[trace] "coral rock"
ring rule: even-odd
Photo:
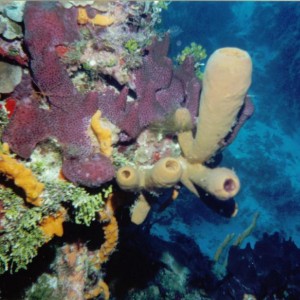
[[[12,92],[17,85],[21,82],[22,76],[22,71],[21,67],[17,66],[4,62],[0,61],[0,93],[8,93]]]

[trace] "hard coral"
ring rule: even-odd
[[[21,81],[22,75],[22,71],[21,67],[17,66],[1,61],[0,62],[0,93],[3,94],[7,93],[11,93],[14,89]]]

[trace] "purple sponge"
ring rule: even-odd
[[[69,180],[88,187],[96,187],[110,180],[114,177],[114,169],[112,166],[110,159],[98,153],[99,154],[93,154],[87,157],[82,158],[78,159],[65,159],[63,162],[63,166],[62,170],[65,177]]]

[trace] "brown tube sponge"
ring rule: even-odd
[[[251,83],[252,65],[251,59],[248,53],[238,48],[221,48],[213,53],[210,57],[207,63],[203,79],[203,88],[201,94],[197,132],[191,149],[190,142],[185,143],[181,141],[181,146],[185,157],[191,162],[203,163],[209,159],[219,148],[219,142],[228,134],[235,122],[238,113],[243,104],[248,89]]]
[[[130,166],[126,166],[121,168],[117,171],[116,178],[116,180],[121,189],[126,190],[138,190],[140,187],[140,175],[138,171],[134,168]]]
[[[167,157],[158,161],[153,167],[153,168],[146,173],[145,183],[145,187],[149,189],[154,188],[169,188],[175,185],[180,179],[183,171],[181,165],[177,159],[169,157]]]

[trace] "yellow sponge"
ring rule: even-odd
[[[139,225],[143,223],[147,216],[151,208],[144,195],[142,194],[140,194],[138,198],[135,202],[131,209],[131,220],[133,224]]]
[[[182,157],[175,158],[167,157],[160,160],[150,169],[137,169],[130,166],[125,166],[118,170],[116,178],[117,182],[121,189],[134,191],[151,190],[162,188],[169,188],[175,186],[179,181],[183,184],[192,192],[196,195],[199,196],[196,186],[200,187],[209,193],[221,200],[226,200],[235,196],[238,192],[240,188],[240,182],[234,171],[223,167],[211,169],[199,163],[190,163],[186,158]],[[144,211],[145,205],[142,205]]]
[[[116,176],[116,180],[121,189],[126,190],[131,190],[135,191],[140,189],[141,185],[140,181],[141,177],[141,172],[130,166],[124,166],[118,170]]]
[[[6,154],[0,153],[0,172],[4,174],[9,178],[14,180],[14,183],[19,187],[23,189],[26,195],[26,201],[36,206],[40,206],[42,201],[39,196],[42,192],[45,186],[37,180],[34,176],[31,170],[26,168],[23,164],[19,162],[15,159]]]
[[[235,123],[251,83],[252,65],[251,59],[248,53],[238,48],[223,48],[214,52],[209,59],[204,73],[196,135],[194,137],[192,129],[193,125],[191,116],[188,110],[180,107],[175,113],[172,120],[183,155],[176,158],[164,158],[157,162],[151,169],[136,169],[128,166],[120,169],[117,173],[117,182],[122,189],[129,190],[149,190],[159,188],[169,188],[180,182],[186,186],[190,191],[199,196],[197,186],[221,200],[226,200],[235,196],[240,188],[240,182],[234,171],[226,168],[209,169],[204,164],[221,148],[221,142],[231,130]]]
[[[240,188],[240,182],[237,176],[234,171],[227,168],[221,167],[211,169],[201,164],[192,164],[182,158],[181,162],[183,166],[184,172],[183,176],[181,178],[182,183],[189,189],[198,196],[199,196],[197,191],[194,185],[201,187],[204,190],[218,198],[220,200],[227,200],[235,196],[239,192]]]
[[[191,147],[191,141],[192,135],[185,135],[186,141],[181,141],[181,146],[185,157],[191,162],[203,163],[213,156],[220,147],[219,143],[230,131],[236,121],[237,115],[243,104],[247,91],[251,84],[252,66],[251,58],[247,52],[237,48],[222,48],[215,51],[210,57],[207,63],[203,79],[203,88],[201,94],[197,131]]]
[[[100,120],[101,116],[101,111],[97,110],[95,114],[92,116],[91,123],[91,127],[93,131],[97,138],[100,148],[101,153],[108,157],[110,157],[112,153],[113,149],[112,144],[112,133],[110,129],[103,126],[102,125]]]
[[[114,23],[115,21],[115,19],[113,17],[105,15],[98,14],[93,18],[89,18],[85,8],[79,7],[78,10],[77,20],[78,24],[83,25],[88,24],[86,23],[91,23],[91,24],[105,27],[110,25]]]
[[[119,169],[116,175],[116,179],[118,184],[122,189],[135,191],[144,189],[149,190],[157,188],[168,188],[172,187],[180,180],[182,173],[182,169],[181,165],[176,158],[166,157],[156,162],[152,168],[144,170],[142,169],[136,169],[130,166],[126,166]]]
[[[51,215],[44,218],[41,223],[40,227],[41,229],[44,233],[48,240],[48,241],[52,239],[54,235],[60,237],[64,236],[63,235],[63,222],[65,221],[65,217],[66,213],[65,209],[61,209],[55,216]]]

